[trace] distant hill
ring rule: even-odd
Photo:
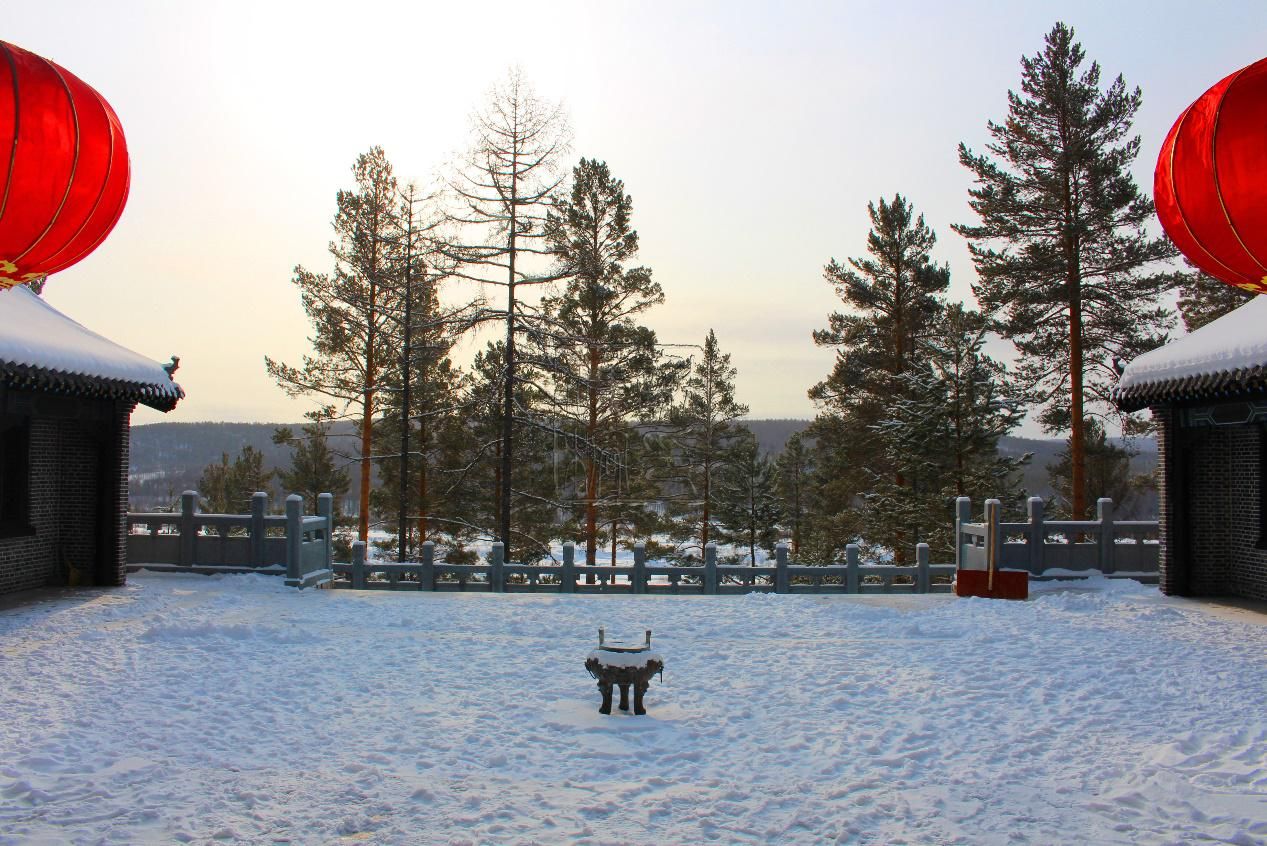
[[[204,468],[227,454],[231,460],[248,444],[263,453],[265,469],[290,466],[292,447],[272,443],[273,432],[281,425],[288,425],[297,433],[302,424],[196,422],[192,423],[157,423],[132,427],[129,467],[129,494],[133,510],[145,510],[156,506],[164,507],[175,501],[183,490],[196,490]],[[352,435],[353,429],[350,424],[334,426],[332,434]],[[356,448],[345,440],[346,448]]]
[[[760,450],[765,454],[776,455],[782,451],[788,439],[794,434],[804,431],[809,425],[811,421],[796,419],[764,419],[760,420],[747,420],[742,423],[756,436]]]
[[[1047,467],[1056,462],[1065,444],[1064,439],[1039,439],[1006,436],[1000,439],[999,448],[1001,454],[1011,457],[1019,457],[1027,453],[1032,456],[1023,473],[1022,483],[1029,495],[1049,499],[1055,495],[1051,486]],[[807,428],[810,421],[785,419],[743,421],[756,436],[762,450],[765,454],[776,455],[781,451],[790,436]],[[1150,475],[1157,467],[1157,456],[1155,440],[1151,438],[1135,438],[1130,443],[1137,454],[1132,458],[1131,469],[1134,475]],[[1156,493],[1148,492],[1139,497],[1128,513],[1118,515],[1125,518],[1143,518],[1155,516],[1157,512]],[[1122,444],[1122,438],[1109,439]]]
[[[302,424],[201,422],[197,423],[159,423],[136,426],[132,429],[130,464],[130,497],[133,510],[170,505],[185,489],[196,489],[204,468],[227,454],[232,458],[247,444],[263,452],[266,469],[289,466],[291,446],[272,444],[272,434],[279,425],[288,425],[297,431]],[[1063,440],[1005,437],[1000,440],[1000,452],[1013,457],[1029,452],[1033,456],[1024,473],[1023,483],[1030,494],[1046,498],[1052,496],[1047,470],[1063,447]],[[744,425],[754,433],[763,452],[772,456],[781,451],[790,436],[805,429],[810,421],[791,419],[744,420]],[[1132,443],[1138,454],[1131,462],[1135,474],[1151,473],[1157,462],[1156,446],[1152,439],[1139,438]],[[354,424],[344,423],[332,427],[333,444],[349,455],[359,454]],[[1156,497],[1150,494],[1137,503],[1132,516],[1156,515]]]

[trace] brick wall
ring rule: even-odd
[[[1233,489],[1228,485],[1239,475],[1232,464],[1234,439],[1232,427],[1203,427],[1185,432],[1186,447],[1182,460],[1186,462],[1187,488],[1186,530],[1188,535],[1186,594],[1197,596],[1223,595],[1228,592],[1228,562],[1231,552],[1230,541],[1235,501],[1253,496],[1256,503],[1256,492]],[[1257,449],[1252,459],[1257,463]]]
[[[46,586],[87,584],[122,585],[126,571],[126,527],[128,426],[133,405],[102,401],[83,401],[90,411],[83,419],[33,415],[30,432],[29,521],[36,533],[23,537],[0,539],[0,594]],[[112,482],[98,490],[103,463]]]
[[[1160,484],[1158,505],[1160,549],[1159,554],[1159,587],[1164,594],[1177,595],[1183,592],[1184,579],[1181,570],[1182,563],[1176,560],[1177,540],[1174,503],[1175,493],[1171,472],[1175,462],[1173,425],[1174,411],[1168,406],[1155,406],[1150,409],[1156,426],[1156,434],[1158,461],[1157,471]]]
[[[1258,425],[1206,426],[1180,430],[1175,427],[1177,414],[1171,410],[1153,411],[1161,423],[1158,439],[1160,468],[1167,488],[1160,500],[1160,533],[1163,540],[1160,562],[1160,586],[1164,593],[1198,596],[1231,596],[1267,600],[1267,549],[1258,548],[1263,532],[1261,508],[1264,438]]]
[[[109,508],[113,516],[109,548],[103,551],[97,578],[99,585],[120,586],[125,583],[127,570],[127,532],[126,517],[128,508],[129,488],[128,472],[130,461],[130,418],[136,403],[118,403],[114,413],[113,440],[110,460],[114,462],[113,473],[113,490],[103,490],[102,495],[110,497]]]
[[[1230,554],[1225,565],[1227,592],[1235,596],[1267,601],[1267,549],[1258,547],[1263,535],[1262,517],[1259,504],[1262,494],[1262,451],[1264,447],[1264,437],[1258,426],[1229,427],[1229,471],[1226,478],[1229,485],[1229,513],[1231,520],[1228,545]]]

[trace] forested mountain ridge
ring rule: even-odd
[[[133,509],[167,505],[186,489],[196,489],[204,468],[227,454],[232,458],[248,445],[263,453],[267,470],[289,465],[292,446],[272,443],[274,429],[284,425],[298,431],[302,424],[199,422],[195,423],[156,423],[132,427],[129,479]],[[1005,436],[999,442],[1000,453],[1009,456],[1033,454],[1023,476],[1023,485],[1030,494],[1045,497],[1053,495],[1046,467],[1055,462],[1065,442],[1058,439],[1036,439]],[[810,421],[794,419],[765,419],[742,421],[755,436],[763,453],[777,456],[791,435],[806,430]],[[333,424],[331,434],[331,447],[346,455],[349,466],[357,455],[358,437],[354,424]],[[1130,466],[1136,476],[1153,472],[1157,461],[1155,442],[1150,438],[1136,438],[1131,443],[1138,452]],[[1139,509],[1145,514],[1155,514],[1154,500],[1147,499]]]

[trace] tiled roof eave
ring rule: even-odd
[[[1120,410],[1128,412],[1135,411],[1155,404],[1199,400],[1231,399],[1255,393],[1267,393],[1267,365],[1256,365],[1252,367],[1198,374],[1177,378],[1138,381],[1127,386],[1117,386],[1112,392],[1111,397]]]
[[[9,362],[0,361],[0,377],[8,387],[16,389],[35,389],[64,395],[103,399],[115,399],[137,402],[163,412],[171,411],[184,396],[183,390],[176,382],[170,382],[166,385],[122,380],[68,373]]]

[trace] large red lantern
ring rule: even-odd
[[[1238,288],[1257,293],[1267,292],[1267,58],[1228,76],[1208,90],[1181,114],[1163,144],[1155,173],[1155,202],[1158,215],[1168,236],[1193,264],[1208,274]]]
[[[33,280],[63,269],[85,257],[105,239],[121,215],[128,193],[130,177],[126,145],[120,122],[109,104],[91,87],[57,64],[0,40],[0,289]]]

